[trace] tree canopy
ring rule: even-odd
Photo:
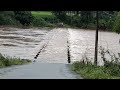
[[[14,11],[16,20],[17,20],[23,25],[28,25],[26,26],[30,25],[30,24],[33,20],[33,15],[32,17],[31,11]]]

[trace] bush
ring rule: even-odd
[[[112,29],[114,25],[115,19],[115,18],[112,18],[106,22],[106,25],[107,29],[113,30]]]
[[[56,25],[55,24],[56,22],[53,23],[53,20],[51,19],[50,18],[48,19],[47,17],[41,18],[40,16],[35,16],[33,22],[32,22],[33,26],[38,26],[38,27],[56,27]],[[46,20],[45,19],[46,19]],[[52,23],[53,23],[53,24]]]
[[[30,25],[33,20],[33,15],[32,17],[31,11],[14,11],[16,20],[18,20],[22,25],[26,26]]]
[[[86,64],[82,62],[74,62],[71,67],[73,71],[74,71],[85,79],[120,79],[120,68],[119,67],[120,65],[114,66],[117,64],[111,63],[107,63],[107,66],[95,66],[91,64]]]
[[[46,22],[51,23],[57,23],[58,21],[59,20],[55,17],[40,17],[43,18]]]
[[[111,75],[112,76],[119,76],[120,78],[120,63],[118,62],[109,62],[107,61],[104,65],[105,69],[104,67],[104,72]]]
[[[48,24],[45,20],[38,16],[34,17],[34,19],[32,23],[33,23],[33,26],[37,26],[42,27],[49,25]]]
[[[115,22],[113,27],[113,31],[118,32],[116,33],[120,33],[120,13],[119,11],[116,17]]]
[[[19,23],[14,17],[14,12],[10,11],[2,11],[4,12],[0,12],[0,25],[17,25]]]
[[[99,19],[99,29],[101,29],[105,30],[106,28],[106,21],[103,19]]]
[[[45,26],[48,27],[56,27],[56,25],[54,24],[49,23]]]
[[[87,25],[87,29],[96,29],[96,25],[94,23],[90,23]]]
[[[120,61],[119,63],[120,57],[119,58],[117,57],[116,56],[114,53],[107,49],[107,50],[101,46],[100,45],[100,49],[99,53],[101,54],[102,61],[103,59],[104,65],[102,66],[97,66],[90,62],[90,60],[86,55],[86,53],[83,55],[81,60],[80,61],[79,63],[78,61],[73,63],[72,66],[72,70],[81,75],[85,78],[94,79],[115,79],[119,78],[120,80]],[[105,56],[107,53],[111,58],[108,62],[107,58]]]
[[[73,26],[81,27],[79,26],[81,26],[80,23],[81,25],[80,21],[80,17],[78,16],[74,16],[72,20]]]
[[[7,57],[2,55],[1,53],[0,55],[0,67],[4,67],[14,65],[25,64],[23,63],[31,62],[31,60],[26,59],[14,58],[7,56]]]

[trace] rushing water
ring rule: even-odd
[[[69,33],[69,37],[70,47],[71,58],[72,62],[76,61],[80,61],[82,58],[82,56],[86,55],[88,58],[92,60],[92,63],[94,59],[95,43],[95,30],[91,30],[77,29],[68,29]],[[99,45],[98,49],[98,51],[100,46],[101,46],[105,48],[106,50],[108,49],[114,53],[115,53],[118,58],[118,53],[120,53],[120,42],[119,44],[120,35],[113,32],[111,32],[99,31],[99,36],[98,47]],[[99,65],[103,65],[103,62],[101,58],[101,54],[99,52],[98,54],[98,61]],[[105,54],[107,55],[105,57],[109,60],[111,59],[109,55]]]
[[[0,53],[4,54],[4,55],[8,56],[8,55],[12,57],[14,56],[20,58],[29,59],[33,59],[33,58],[36,54],[36,49],[39,49],[36,47],[38,47],[41,41],[45,39],[44,37],[48,32],[50,30],[38,29],[37,28],[31,29],[24,29],[12,28],[8,27],[10,28],[0,28]]]
[[[18,57],[26,59],[33,59],[38,52],[38,51],[42,45],[41,43],[44,42],[42,43],[49,41],[50,38],[54,33],[55,35],[54,31],[50,32],[49,31],[51,30],[43,29],[32,28],[30,29],[25,29],[13,28],[10,27],[6,28],[0,28],[0,53],[14,57]],[[91,59],[93,63],[94,58],[95,42],[95,30],[91,30],[77,29],[73,29],[69,28],[68,31],[68,37],[70,48],[69,47],[70,51],[71,59],[72,62],[76,61],[80,61],[85,54],[89,59]],[[118,53],[120,53],[120,42],[119,44],[120,35],[113,32],[111,32],[99,31],[99,46],[101,46],[105,48],[106,49],[108,49],[114,53],[115,53],[118,58]],[[98,62],[101,66],[103,63],[102,59],[101,61],[101,56],[99,52],[98,54]],[[109,60],[111,59],[109,55],[104,56]],[[57,42],[57,40],[53,42]],[[49,49],[48,47],[47,49]],[[57,34],[57,31],[56,32]],[[61,37],[62,39],[62,36]]]

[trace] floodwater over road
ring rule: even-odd
[[[94,57],[95,38],[95,30],[74,29],[70,28],[66,29],[65,28],[61,28],[49,30],[44,28],[44,29],[33,28],[29,29],[23,29],[8,27],[5,28],[0,28],[0,53],[2,53],[2,54],[14,57],[18,57],[26,59],[34,59],[35,56],[38,52],[42,45],[46,43],[48,44],[44,51],[38,56],[39,62],[41,59],[45,59],[44,62],[53,62],[53,61],[56,63],[62,62],[64,63],[68,62],[62,59],[61,53],[65,53],[64,56],[66,55],[67,58],[67,39],[65,38],[68,38],[69,42],[69,47],[71,58],[71,62],[78,61],[85,55],[90,59],[91,59],[93,63]],[[105,48],[105,49],[109,49],[111,51],[116,54],[117,58],[118,57],[118,53],[120,53],[120,42],[119,44],[120,35],[113,32],[99,31],[99,46],[101,46]],[[101,65],[103,64],[103,60],[102,62],[100,53],[98,53],[98,59],[99,59],[98,63]],[[106,57],[109,61],[111,59],[109,55],[106,55]],[[49,43],[46,42],[50,41],[49,42]],[[62,47],[59,46],[62,45]],[[63,48],[64,45],[64,50]],[[51,60],[54,59],[56,60]],[[46,54],[46,58],[45,56]],[[65,34],[62,34],[63,33]],[[47,52],[44,52],[45,51]],[[57,53],[59,54],[56,54]],[[57,60],[58,59],[60,60]]]
[[[70,51],[72,63],[74,61],[80,61],[83,55],[84,57],[85,55],[90,59],[91,59],[93,63],[94,57],[95,41],[95,30],[91,30],[77,29],[70,29],[69,27],[68,32],[69,30],[69,35]],[[108,49],[117,55],[115,56],[118,57],[118,53],[120,53],[120,42],[119,44],[120,35],[113,32],[99,31],[99,36],[98,40],[99,38],[98,44],[99,48],[98,46],[98,50],[100,50],[99,47],[101,46],[105,48],[106,49]],[[101,60],[101,56],[99,52],[98,54],[98,61],[99,65],[103,65],[103,61]],[[107,55],[105,57],[109,60],[111,59],[109,55],[105,54]]]
[[[26,65],[18,67],[4,68],[0,70],[0,78],[18,78],[16,79],[23,78],[33,78],[33,79],[37,78],[41,79],[41,78],[45,79],[46,78],[54,78],[52,79],[59,78],[76,78],[68,69],[65,64],[68,64],[68,51],[69,49],[72,64],[75,61],[79,61],[86,55],[93,63],[94,57],[95,37],[95,30],[74,29],[68,28],[69,29],[63,28],[53,29],[49,30],[45,29],[40,29],[34,28],[28,29],[8,28],[0,28],[0,53],[11,56],[19,57],[25,59],[33,59],[43,46],[46,45],[46,46],[41,52],[36,61],[38,61],[27,65]],[[119,43],[120,35],[113,32],[109,32],[101,31],[99,33],[99,46],[106,48],[104,49],[108,49],[117,55],[120,51],[120,45]],[[100,54],[97,55],[99,55],[98,60],[99,65],[103,65]],[[109,61],[111,59],[109,55],[105,56]],[[68,46],[69,44],[69,48],[68,50]]]
[[[39,49],[36,47],[39,47],[40,42],[44,40],[45,38],[44,36],[51,30],[41,29],[34,28],[28,29],[23,29],[8,27],[5,28],[0,28],[0,53],[3,53],[1,54],[13,57],[15,56],[15,57],[27,59],[33,59],[36,54],[37,49]]]

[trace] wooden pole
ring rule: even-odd
[[[95,65],[97,66],[98,54],[98,11],[96,11],[96,23],[97,27],[96,25],[96,30],[95,43],[95,51],[94,64]]]

